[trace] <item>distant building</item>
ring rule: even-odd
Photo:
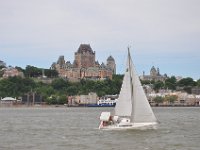
[[[96,104],[98,100],[98,97],[96,93],[91,92],[87,95],[83,95],[71,96],[68,97],[68,105],[71,106],[80,105],[78,106],[89,104]]]
[[[141,81],[142,80],[147,80],[152,81],[150,80],[159,81],[164,81],[167,77],[166,73],[165,75],[161,75],[158,67],[157,69],[153,66],[150,71],[150,75],[145,75],[144,71],[142,76],[140,76]]]
[[[7,67],[9,68],[4,68],[2,69],[4,73],[3,74],[3,78],[5,78],[17,76],[24,77],[24,76],[23,72],[18,71],[17,69],[12,67]]]
[[[54,69],[58,71],[60,77],[68,78],[71,81],[77,81],[81,79],[91,79],[96,80],[108,78],[112,79],[112,75],[116,73],[116,66],[114,58],[111,56],[108,57],[106,66],[103,62],[101,65],[100,65],[98,61],[95,60],[95,51],[93,51],[89,44],[81,44],[78,49],[74,56],[75,58],[74,62],[72,63],[69,61],[65,61],[65,60],[64,56],[60,56],[58,59],[58,61],[53,63],[51,67],[51,69]]]
[[[158,104],[161,105],[166,105],[183,106],[199,106],[200,104],[200,95],[190,94],[189,94],[185,92],[177,91],[179,92],[173,92],[169,90],[170,91],[166,91],[157,93],[151,92],[153,93],[148,93],[147,96],[148,99],[151,104],[152,104],[154,103],[153,99],[158,96],[164,98],[167,96],[177,96],[177,100],[170,104],[168,101],[163,101],[163,103]]]

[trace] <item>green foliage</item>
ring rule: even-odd
[[[58,77],[58,72],[56,70],[46,69],[44,70],[45,76],[47,76],[49,78],[54,78]]]
[[[46,98],[50,96],[50,95],[54,95],[55,93],[54,89],[52,89],[54,88],[48,85],[47,85],[39,84],[41,85],[37,84],[39,85],[35,88],[36,93],[40,94],[43,98],[44,100],[48,99]]]
[[[27,93],[27,92],[34,91],[42,96],[45,101],[52,104],[59,103],[63,103],[61,102],[56,101],[54,96],[63,95],[67,96],[76,95],[87,94],[90,92],[96,92],[98,96],[103,96],[107,94],[119,94],[121,87],[123,75],[115,75],[112,80],[109,79],[100,81],[100,80],[96,81],[90,80],[80,80],[82,81],[76,83],[72,83],[68,81],[61,78],[57,78],[53,80],[51,84],[47,84],[40,82],[35,82],[39,80],[32,80],[35,78],[27,78],[13,77],[6,79],[2,79],[0,82],[0,96],[2,97],[9,96],[16,97],[21,96]],[[51,96],[52,94],[52,98],[48,98]]]
[[[67,96],[66,95],[62,95],[60,96],[59,96],[58,100],[58,104],[67,104],[68,103],[67,100]]]
[[[16,66],[15,68],[19,71],[24,73],[26,71],[20,67]]]
[[[160,104],[158,103],[163,103],[164,99],[164,98],[160,96],[156,96],[153,100],[155,103]]]
[[[69,86],[66,90],[67,95],[71,96],[72,95],[77,95],[78,94],[78,90],[77,86],[71,85],[73,86]],[[86,93],[80,93],[83,94],[88,94]]]
[[[51,95],[53,96],[48,97],[46,101],[48,105],[49,104],[57,104],[58,102],[57,96],[55,95]]]
[[[198,80],[197,81],[197,86],[200,87],[200,79]]]
[[[38,68],[33,66],[27,65],[25,71],[25,76],[28,77],[38,77],[42,75],[42,70]]]
[[[61,104],[62,105],[67,103],[67,96],[66,95],[56,96],[58,95],[53,95],[49,97],[48,97],[46,101],[48,104],[53,104],[53,105],[57,104]]]
[[[24,79],[20,77],[9,77],[8,79],[4,79],[0,80],[0,96],[3,97],[9,96],[16,97],[22,96],[22,94],[27,92],[29,91],[33,88],[34,88],[36,84],[35,83],[32,79],[26,78]]]
[[[26,77],[27,78],[15,77],[11,77],[7,79],[0,79],[0,97],[4,97],[8,96],[15,97],[19,97],[31,91],[33,91],[42,96],[44,101],[50,104],[62,104],[66,103],[66,96],[71,96],[76,95],[87,94],[90,92],[96,92],[99,97],[110,94],[119,94],[123,78],[123,75],[114,75],[112,80],[108,79],[104,80],[85,80],[83,79],[79,82],[74,83],[67,80],[61,78],[57,78],[53,80],[51,84],[47,84],[40,82],[37,80],[34,81],[32,77],[36,76],[37,74],[33,73],[38,71],[38,68],[30,66],[26,66],[28,67],[24,70],[27,76],[29,76],[32,78]],[[196,82],[189,78],[185,78],[177,82],[175,77],[172,77],[165,80],[165,82],[159,81],[142,81],[142,84],[149,84],[157,91],[162,88],[166,88],[174,90],[178,84],[183,89],[189,93],[191,93],[191,88],[196,85],[200,87],[200,79]],[[159,103],[164,100],[159,97],[154,99],[155,103]],[[167,98],[165,100],[171,102],[175,101],[177,99]],[[46,76],[46,69],[45,74]]]
[[[167,89],[176,90],[176,86],[177,82],[175,77],[173,75],[171,78],[167,78],[165,81],[165,88]]]
[[[177,82],[177,84],[178,86],[183,88],[184,91],[190,94],[191,94],[191,91],[192,87],[196,86],[197,84],[198,86],[198,82],[196,82],[191,78],[187,77],[189,78],[184,78]]]
[[[151,84],[151,81],[147,80],[141,80],[141,84],[143,85],[147,85]]]
[[[2,77],[4,73],[1,69],[0,72],[0,77]]]
[[[181,87],[188,86],[195,86],[196,84],[196,83],[192,78],[188,77],[189,78],[184,78],[179,81],[178,81],[177,85]]]
[[[164,102],[165,101],[166,101],[170,103],[175,103],[173,102],[177,101],[178,97],[175,95],[169,95],[165,96]]]
[[[16,68],[19,70],[23,72],[24,72],[25,76],[28,77],[41,77],[42,75],[42,70],[44,70],[45,77],[46,76],[49,78],[53,78],[58,77],[58,72],[56,70],[46,69],[38,68],[33,66],[27,65],[24,71],[22,68],[18,67]]]
[[[158,90],[163,88],[164,87],[164,83],[161,81],[156,81],[154,84],[153,88],[157,93],[158,91]]]
[[[56,90],[63,90],[63,89],[68,87],[69,86],[69,82],[61,78],[58,78],[54,80],[53,81],[51,84],[52,87]]]

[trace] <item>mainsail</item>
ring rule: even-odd
[[[118,101],[116,104],[115,111],[115,115],[120,116],[130,116],[131,120],[131,122],[135,123],[150,122],[156,122],[156,118],[147,99],[140,81],[138,76],[137,75],[136,71],[131,58],[129,50],[128,51],[127,68],[125,73],[123,81],[122,86],[118,100]]]
[[[124,76],[122,85],[118,100],[115,107],[115,115],[120,116],[131,116],[132,110],[132,101],[130,93],[131,93],[130,80],[130,73],[128,69],[127,69]]]

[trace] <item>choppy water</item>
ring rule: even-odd
[[[156,130],[152,129],[144,130],[105,131],[98,130],[99,116],[102,111],[109,111],[114,108],[0,108],[0,150],[84,150],[150,150],[200,150],[200,107],[197,108],[153,108],[155,114],[159,120],[161,122]]]

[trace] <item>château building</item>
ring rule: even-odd
[[[76,53],[75,51],[74,58],[74,60],[72,64],[70,61],[65,61],[65,60],[64,56],[60,56],[58,59],[58,61],[53,63],[51,67],[51,69],[54,69],[58,71],[60,77],[62,77],[66,78],[71,81],[77,81],[81,79],[90,79],[99,80],[108,78],[112,79],[112,75],[116,73],[116,66],[114,58],[111,56],[108,57],[106,65],[104,63],[100,64],[99,63],[95,58],[95,51],[93,51],[89,44],[81,44],[78,49]]]
[[[150,75],[145,75],[144,71],[142,76],[140,76],[141,81],[142,80],[147,80],[152,81],[150,80],[159,81],[164,81],[167,77],[167,75],[166,74],[162,75],[161,76],[160,71],[158,67],[157,69],[153,66],[150,71]]]

